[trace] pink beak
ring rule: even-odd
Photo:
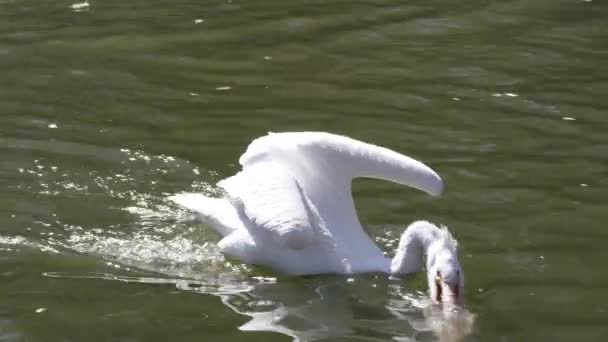
[[[445,283],[441,284],[441,302],[456,305],[461,305],[462,299],[458,285],[452,286]]]

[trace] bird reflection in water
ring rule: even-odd
[[[476,315],[472,313],[464,308],[449,304],[445,305],[434,303],[429,299],[421,296],[418,299],[411,296],[405,296],[405,299],[390,299],[387,308],[391,313],[400,319],[406,320],[417,333],[414,337],[427,333],[431,333],[441,342],[457,342],[462,341],[473,332]],[[417,339],[396,337],[395,340],[402,341],[414,341]]]
[[[372,283],[365,276],[359,280],[351,278],[309,277],[301,281],[264,281],[240,290],[232,285],[233,292],[228,288],[220,286],[215,293],[205,286],[193,287],[188,283],[177,284],[178,288],[186,290],[218,295],[226,306],[237,313],[252,318],[247,322],[238,328],[242,331],[256,331],[275,332],[292,337],[294,341],[312,341],[330,337],[350,337],[377,339],[390,339],[398,341],[413,341],[435,339],[442,342],[451,342],[462,341],[473,332],[475,315],[463,308],[453,306],[433,304],[424,294],[401,294],[408,289],[381,276],[375,276]]]
[[[56,272],[45,272],[46,277],[80,279],[101,279],[131,283],[174,284],[178,289],[196,293],[208,294],[220,297],[224,305],[239,314],[250,317],[249,321],[239,327],[240,331],[253,331],[274,332],[289,336],[295,341],[313,341],[330,337],[355,337],[359,339],[409,341],[429,340],[433,336],[440,342],[454,342],[464,340],[473,330],[475,315],[463,308],[432,303],[428,297],[422,293],[413,294],[399,282],[382,276],[362,276],[355,278],[331,277],[310,277],[281,279],[258,277],[247,277],[223,274],[196,280],[176,279],[157,277],[133,277],[102,273],[94,273],[83,275],[72,275]]]

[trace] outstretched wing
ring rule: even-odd
[[[307,192],[317,185],[314,181],[331,177],[331,181],[340,180],[350,184],[353,178],[362,177],[376,178],[390,181],[415,188],[435,196],[439,195],[443,189],[443,183],[439,175],[426,165],[416,160],[386,148],[370,144],[343,136],[321,132],[296,132],[292,133],[271,133],[266,136],[255,139],[248,147],[246,152],[238,159],[244,169],[261,161],[270,160],[280,163],[291,171],[293,175],[302,185]],[[303,184],[310,181],[310,184]]]
[[[358,220],[351,194],[351,179],[358,177],[369,177],[383,179],[414,187],[433,195],[441,194],[443,186],[441,179],[434,171],[422,163],[393,151],[342,136],[318,132],[270,134],[254,140],[239,160],[244,170],[218,184],[225,189],[230,196],[241,203],[245,214],[253,224],[247,229],[255,229],[258,234],[268,234],[290,248],[298,249],[305,248],[315,241],[319,234],[364,234]]]

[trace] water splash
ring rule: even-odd
[[[43,252],[47,252],[52,253],[59,254],[60,250],[57,249],[50,245],[38,242],[32,241],[24,237],[19,235],[15,236],[4,236],[0,235],[0,252],[18,252],[23,248],[27,248],[39,250]]]

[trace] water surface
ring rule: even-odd
[[[360,217],[371,236],[390,254],[403,227],[418,218],[448,225],[460,242],[460,258],[466,273],[467,309],[477,318],[467,341],[602,341],[608,338],[608,288],[606,210],[608,147],[608,66],[608,6],[602,1],[346,1],[96,1],[86,2],[17,0],[0,2],[0,62],[2,85],[0,92],[0,209],[0,338],[7,341],[112,341],[223,340],[430,341],[440,339],[434,314],[420,307],[426,286],[422,275],[397,280],[374,274],[354,277],[289,277],[224,258],[217,249],[218,236],[208,228],[181,222],[186,215],[168,202],[165,196],[183,191],[217,192],[214,183],[238,170],[237,160],[250,140],[269,131],[318,130],[334,132],[386,146],[425,161],[441,174],[446,184],[445,195],[437,199],[386,182],[357,180],[354,190]]]

